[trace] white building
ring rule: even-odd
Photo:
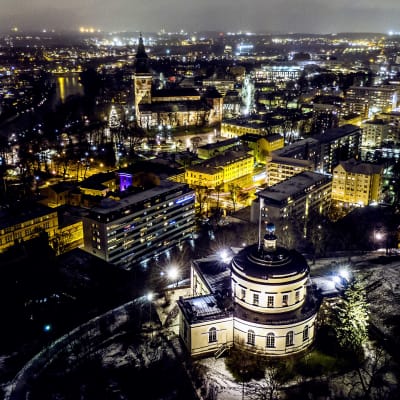
[[[191,275],[192,297],[179,299],[178,303],[180,314],[180,335],[192,357],[214,353],[217,357],[226,349],[232,346],[267,356],[284,356],[303,351],[313,342],[316,333],[315,322],[319,307],[319,302],[309,289],[309,267],[303,256],[295,251],[277,246],[274,224],[267,224],[267,232],[260,243],[251,245],[239,250],[229,264],[220,261],[215,258],[207,258],[193,262]]]

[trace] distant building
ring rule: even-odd
[[[395,111],[387,113],[383,113],[379,115],[379,118],[381,118],[389,124],[389,129],[387,138],[388,142],[393,142],[393,144],[398,145],[400,144],[400,112],[396,111]]]
[[[195,88],[185,87],[178,87],[170,89],[163,89],[155,90],[153,87],[153,78],[150,70],[148,57],[145,50],[142,37],[140,35],[136,58],[134,78],[135,110],[138,126],[148,129],[155,128],[166,128],[212,125],[221,123],[223,112],[223,100],[221,95],[215,90],[211,91],[207,91],[203,98]]]
[[[239,119],[224,120],[221,125],[221,135],[227,138],[232,138],[239,137],[247,133],[256,134],[256,135],[265,136],[268,132],[267,128],[267,124],[263,121],[259,120],[238,118]]]
[[[230,262],[213,257],[192,261],[191,280],[192,296],[179,298],[179,334],[191,356],[213,355],[218,358],[231,346],[243,351],[266,356],[288,356],[305,350],[313,343],[316,333],[316,319],[319,308],[319,300],[314,297],[309,282],[309,268],[305,259],[298,252],[277,246],[274,225],[268,224],[266,233],[261,243],[251,245],[239,250]]]
[[[283,136],[276,134],[270,134],[265,136],[261,136],[253,134],[248,133],[240,137],[241,142],[247,145],[252,152],[254,156],[255,163],[260,164],[266,164],[268,156],[274,151],[278,150],[284,147],[284,140]]]
[[[187,167],[185,173],[185,182],[191,187],[195,187],[199,186],[211,189],[215,189],[219,186],[223,192],[225,186],[234,181],[241,179],[248,180],[250,183],[252,179],[252,173],[254,169],[254,160],[252,155],[244,151],[227,151],[223,154],[221,154],[197,164]]]
[[[378,202],[381,197],[383,166],[360,162],[353,159],[341,162],[333,169],[332,187],[332,199],[340,204],[347,206],[364,206],[368,205],[372,202]]]
[[[57,253],[61,253],[69,249],[74,248],[82,244],[83,238],[82,222],[80,218],[63,215],[61,210],[34,203],[30,207],[26,207],[16,213],[9,210],[2,210],[0,213],[0,252],[4,251],[15,244],[30,240],[38,237],[42,233],[48,234],[49,243]]]
[[[157,186],[138,192],[131,193],[127,192],[119,201],[108,198],[103,199],[99,206],[92,208],[83,220],[84,242],[84,250],[110,263],[123,268],[131,268],[134,263],[151,257],[191,237],[195,227],[194,212],[195,193],[186,185],[163,180]]]
[[[257,222],[259,218],[260,200],[261,202],[261,213],[264,221],[270,221],[276,223],[283,220],[292,218],[302,223],[305,227],[307,223],[311,210],[323,215],[326,214],[331,203],[331,177],[318,173],[309,171],[305,171],[286,180],[276,184],[257,193],[258,200],[253,202],[251,210],[251,222]]]
[[[267,181],[267,186],[272,186],[304,171],[314,171],[314,164],[312,160],[307,160],[299,159],[288,157],[279,157],[274,153],[269,157],[267,157],[266,169]]]
[[[351,86],[347,91],[345,99],[346,107],[348,113],[356,113],[361,115],[365,118],[369,118],[373,115],[377,113],[394,111],[397,106],[398,98],[398,89],[396,86],[384,85],[382,86]]]
[[[362,134],[361,146],[368,148],[379,148],[382,146],[383,142],[387,141],[389,133],[389,123],[384,121],[383,119],[374,119],[366,121],[361,124]]]

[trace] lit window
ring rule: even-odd
[[[254,346],[255,344],[255,335],[254,331],[250,330],[248,331],[247,340],[247,344]]]
[[[284,294],[282,298],[282,302],[283,306],[288,306],[288,295],[286,294]]]
[[[217,331],[215,327],[213,327],[209,329],[208,334],[208,342],[211,343],[217,342]]]
[[[274,348],[275,346],[275,335],[272,333],[268,333],[266,337],[266,347],[269,348]]]
[[[293,341],[293,331],[289,331],[286,335],[286,346],[292,346],[294,344]]]

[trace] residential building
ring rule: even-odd
[[[187,185],[164,180],[161,180],[158,185],[142,191],[131,193],[127,192],[118,200],[107,198],[103,199],[99,206],[92,208],[83,220],[84,242],[84,250],[114,265],[128,269],[141,260],[147,259],[191,237],[195,227],[194,210],[195,194]]]
[[[347,206],[364,206],[368,205],[372,202],[378,202],[381,196],[382,182],[383,166],[379,165],[361,162],[351,159],[349,160],[340,162],[333,170],[332,185],[332,200]]]
[[[254,159],[252,155],[244,151],[226,151],[225,153],[186,168],[185,175],[185,182],[191,187],[195,187],[199,186],[214,189],[218,187],[222,189],[230,183],[242,179],[251,181],[254,168]]]
[[[321,214],[326,214],[331,204],[331,193],[332,189],[331,184],[332,180],[330,176],[310,171],[304,171],[286,180],[265,189],[257,193],[258,199],[253,202],[251,210],[251,221],[256,223],[259,219],[260,201],[261,203],[261,215],[263,220],[277,223],[283,220],[292,218],[303,223],[305,228],[311,210]]]
[[[361,124],[362,133],[361,148],[380,148],[385,141],[387,141],[389,134],[389,123],[381,119],[375,118],[372,120],[367,120]]]
[[[238,118],[239,119],[225,120],[221,123],[221,135],[227,138],[234,138],[239,137],[247,133],[256,134],[256,135],[265,136],[268,132],[267,128],[267,124],[263,121],[259,120],[252,120],[248,119]]]
[[[82,221],[80,217],[76,217],[72,215],[65,215],[62,208],[51,208],[34,202],[31,206],[17,212],[3,209],[0,213],[0,253],[4,251],[15,244],[30,240],[36,238],[43,232],[47,234],[50,246],[59,254],[69,249],[75,248],[79,246],[83,243],[83,236]]]
[[[369,118],[377,113],[394,111],[397,106],[398,98],[398,89],[396,86],[385,85],[381,86],[351,86],[347,91],[345,99],[346,107],[348,113],[356,113],[361,115],[365,118]]]
[[[268,156],[274,151],[278,150],[284,147],[284,139],[282,135],[276,134],[271,134],[261,137],[258,135],[248,133],[240,137],[241,142],[246,145],[252,152],[254,157],[255,163],[260,164],[266,164]]]
[[[267,157],[266,169],[267,183],[268,186],[272,186],[287,179],[304,171],[312,171],[314,168],[314,164],[312,160],[307,160],[299,159],[288,157],[283,157],[277,156],[275,152],[271,156]]]

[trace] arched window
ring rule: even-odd
[[[306,325],[303,330],[303,341],[307,341],[309,338],[309,329],[308,325]]]
[[[294,344],[293,341],[294,334],[293,336],[293,331],[289,331],[288,333],[287,331],[286,338],[286,346],[291,346]]]
[[[275,346],[275,335],[272,333],[268,333],[266,337],[266,347],[269,348],[274,348]]]
[[[255,345],[255,335],[254,331],[250,330],[249,329],[247,339],[247,343],[250,345]]]
[[[209,329],[208,334],[208,342],[210,343],[217,342],[217,329],[214,327],[213,327]]]

